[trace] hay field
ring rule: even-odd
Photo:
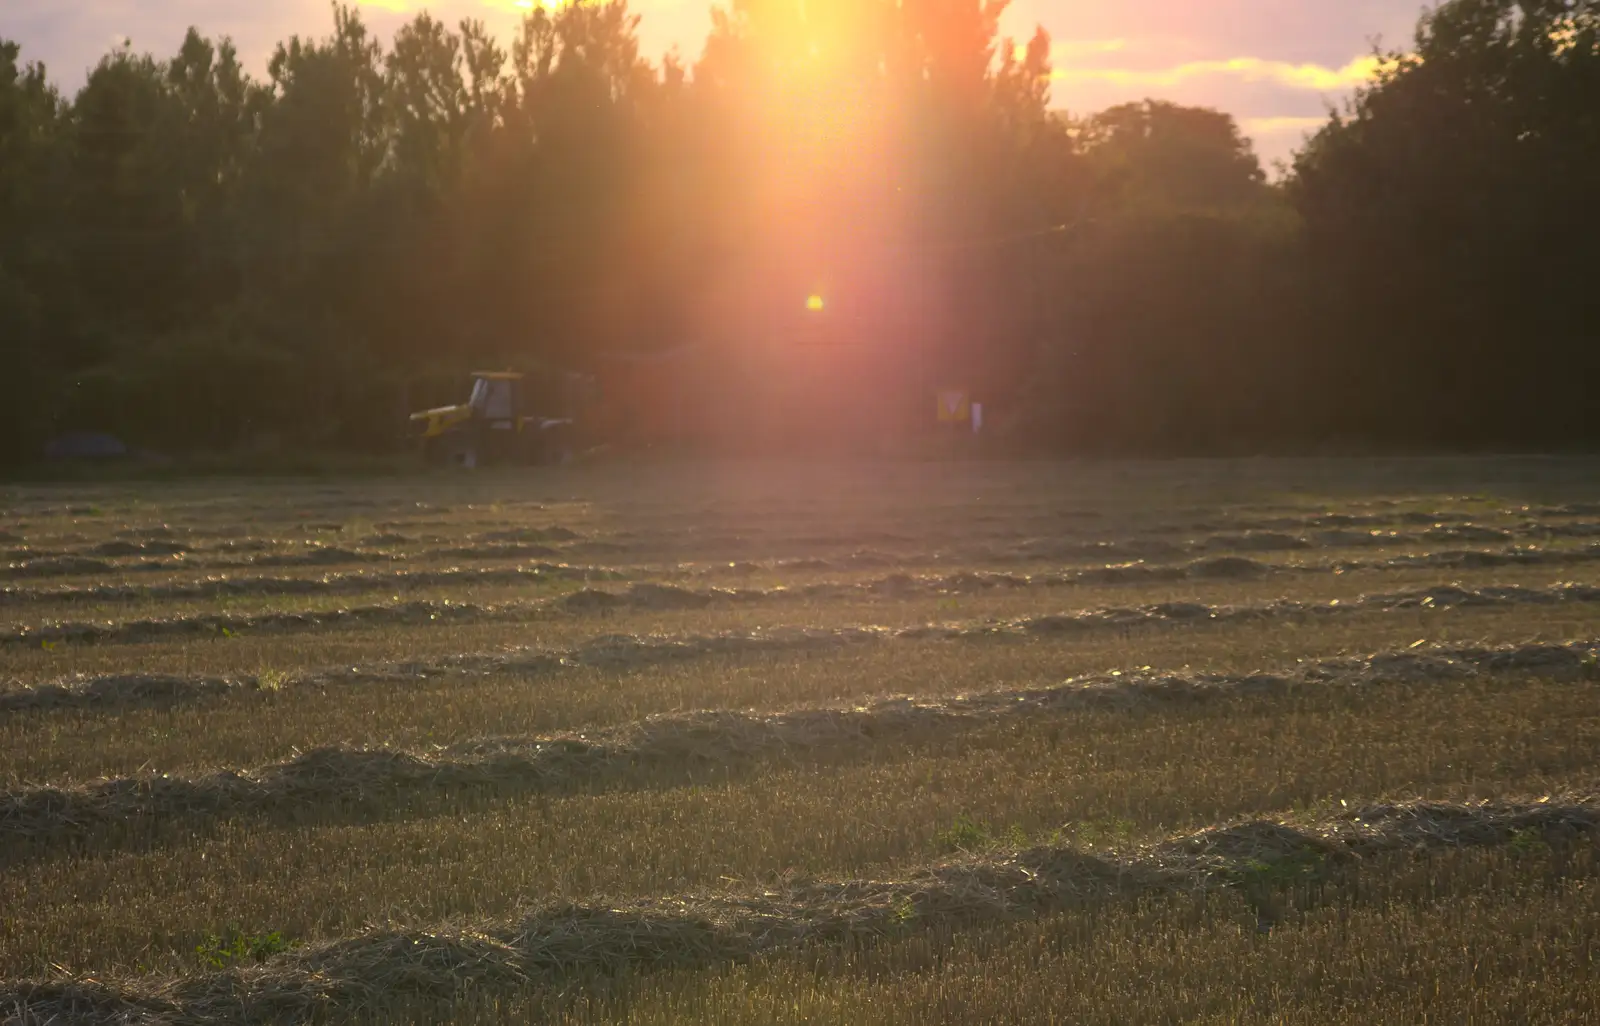
[[[0,488],[0,1023],[558,1022],[563,1023],[1161,1023],[1582,1022],[1600,1012],[1600,461],[1511,459],[862,466],[650,465],[342,483],[215,483]]]

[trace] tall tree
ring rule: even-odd
[[[1266,176],[1249,140],[1244,137],[1232,116],[1212,109],[1181,106],[1170,102],[1150,100],[1116,106],[1075,123],[1075,133],[1097,175],[1116,190],[1120,203],[1158,210],[1230,209],[1258,204],[1266,198]]]
[[[57,227],[62,205],[54,173],[58,165],[62,103],[41,64],[20,64],[21,47],[16,43],[0,38],[0,339],[7,339],[7,373],[0,376],[0,437],[10,440],[0,448],[0,466],[18,460],[39,438],[39,419],[46,409],[58,370],[45,330],[51,297],[60,301],[60,283],[68,273]]]
[[[1081,154],[1090,221],[1053,273],[1065,317],[1034,398],[1036,431],[1073,449],[1106,452],[1202,452],[1271,446],[1273,431],[1283,432],[1302,373],[1283,340],[1285,314],[1292,315],[1298,286],[1295,220],[1277,191],[1266,185],[1259,163],[1230,116],[1213,110],[1153,102],[1125,105],[1070,123]]]
[[[1600,177],[1600,7],[1587,0],[1451,0],[1424,16],[1411,53],[1392,53],[1379,79],[1315,136],[1296,160],[1288,191],[1304,219],[1320,282],[1325,284],[1329,369],[1344,408],[1328,413],[1347,428],[1427,443],[1547,445],[1600,436],[1600,408],[1591,395],[1600,362],[1592,330],[1600,311],[1593,269],[1600,261],[1600,205],[1594,202],[1593,185]]]

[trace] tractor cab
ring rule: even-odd
[[[467,405],[475,418],[480,418],[488,422],[491,428],[503,430],[515,430],[520,416],[523,375],[511,372],[477,372],[474,376],[474,385]]]
[[[410,418],[429,462],[475,467],[482,463],[526,463],[561,462],[570,457],[569,439],[571,420],[546,418],[531,414],[524,374],[508,371],[481,371],[473,373],[473,385],[467,402],[413,413]]]

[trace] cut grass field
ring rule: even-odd
[[[1157,898],[1110,909],[1044,917],[1002,927],[930,930],[902,939],[841,946],[712,971],[662,973],[643,980],[598,981],[578,998],[469,999],[437,1012],[439,1020],[461,1023],[540,1021],[568,1024],[755,1026],[869,1022],[905,1026],[933,1023],[1037,1024],[1244,1024],[1501,1023],[1589,1021],[1600,1006],[1592,953],[1600,941],[1600,893],[1592,849],[1577,854],[1460,851],[1432,858],[1390,857],[1366,868],[1360,878],[1301,899],[1290,921],[1264,932],[1255,909],[1235,889]]]
[[[387,594],[251,596],[226,605],[169,592],[87,603],[27,599],[24,589],[199,580],[204,574],[83,574],[10,582],[13,630],[66,620],[112,627],[102,640],[0,645],[0,700],[0,741],[0,1022],[540,1021],[605,1023],[928,1022],[1578,1022],[1600,1014],[1594,893],[1600,885],[1600,602],[1575,599],[1600,582],[1600,563],[1444,565],[1170,581],[1123,573],[1112,583],[974,587],[960,574],[1058,574],[1094,567],[1083,547],[1110,539],[1237,537],[1385,524],[1434,537],[1389,548],[1236,552],[1261,565],[1504,549],[1513,528],[1522,552],[1575,552],[1600,509],[1597,465],[1580,459],[848,468],[692,467],[306,485],[41,487],[0,493],[0,538],[13,547],[84,551],[135,535],[279,543],[314,526],[336,538],[426,538],[430,550],[551,532],[629,578],[586,585],[619,596],[640,583],[695,589],[839,585],[837,593],[668,607],[590,602],[504,618],[329,623],[136,640],[118,625],[209,616],[333,612],[392,600]],[[461,579],[401,597],[483,607],[528,606],[577,591]],[[273,568],[273,577],[322,577],[329,567]]]

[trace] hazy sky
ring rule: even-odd
[[[1364,61],[1375,38],[1392,47],[1406,44],[1425,0],[1014,0],[1004,27],[1020,39],[1041,23],[1056,41],[1055,106],[1084,112],[1148,96],[1219,107],[1236,115],[1268,161],[1287,155],[1323,113],[1369,71]],[[0,35],[23,43],[25,58],[45,60],[57,82],[75,89],[87,68],[118,39],[129,36],[137,49],[170,55],[191,23],[208,35],[231,35],[254,71],[260,71],[274,42],[293,33],[323,35],[331,22],[327,0],[0,0]],[[653,55],[675,46],[692,59],[705,35],[710,0],[633,0],[646,50]],[[508,40],[518,15],[518,0],[360,0],[374,26],[385,32],[421,8],[452,22],[466,16],[482,18]]]

